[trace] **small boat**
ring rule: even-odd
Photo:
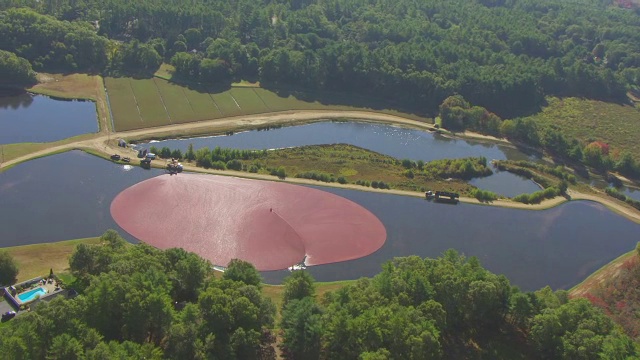
[[[226,267],[222,266],[213,265],[213,270],[221,272],[225,272],[226,271]]]
[[[117,154],[114,154],[109,157],[113,160],[117,160],[116,161],[121,159],[121,156]]]
[[[306,270],[307,266],[303,264],[297,264],[288,268],[289,271],[295,271],[302,270]]]
[[[301,262],[298,263],[288,268],[289,271],[295,271],[302,270],[306,270],[307,267],[306,262],[307,256],[305,255]]]
[[[132,160],[128,157],[123,157],[121,160],[124,162],[128,163]]]

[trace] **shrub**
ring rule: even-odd
[[[512,198],[513,201],[515,201],[527,204],[537,204],[541,202],[545,199],[549,198],[549,199],[560,195],[560,190],[556,187],[549,187],[549,188],[529,194],[521,194]]]
[[[384,189],[390,189],[390,185],[385,183],[382,181],[378,181],[377,186],[379,187],[377,188]]]
[[[605,190],[606,194],[615,198],[622,201],[626,201],[627,200],[627,196],[626,195],[619,192],[616,188],[612,187],[607,187]]]
[[[226,170],[226,165],[224,162],[220,161],[216,161],[210,164],[212,169],[221,170]]]
[[[276,176],[282,179],[285,179],[286,177],[286,172],[284,168],[285,167],[280,167],[276,169],[271,169],[270,172],[271,175]]]
[[[229,160],[226,164],[226,168],[231,170],[235,170],[238,171],[242,169],[242,164],[239,160],[233,159],[234,160]]]
[[[525,204],[529,204],[529,194],[521,194],[512,198],[513,201],[520,202]]]
[[[402,166],[406,168],[406,169],[410,169],[416,167],[416,163],[409,159],[403,159],[402,162]]]
[[[167,159],[171,157],[171,152],[170,148],[166,147],[162,147],[160,151],[160,152],[159,156],[162,158]]]
[[[325,182],[334,182],[335,180],[331,175],[324,173],[319,173],[311,171],[312,172],[309,172],[299,173],[294,176],[297,178],[303,178],[308,179]]]
[[[496,200],[498,198],[497,194],[487,190],[477,189],[475,189],[472,193],[473,196],[478,200],[482,202],[488,202]]]
[[[177,149],[171,152],[171,158],[177,159],[180,160],[184,157],[183,156],[181,150]]]

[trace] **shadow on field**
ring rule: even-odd
[[[340,106],[368,109],[380,111],[385,110],[392,110],[409,114],[419,117],[430,117],[430,115],[423,111],[401,105],[397,101],[369,96],[362,96],[351,93],[316,90],[311,91],[287,86],[261,83],[261,88],[269,91],[284,99],[292,97],[298,100],[311,103],[316,102],[323,105]],[[239,81],[239,79],[231,79],[227,82],[215,84],[205,84],[186,79],[174,74],[169,82],[176,85],[182,86],[194,91],[202,93],[213,94],[222,93],[232,89],[232,81]],[[134,76],[135,79],[148,79],[148,76]]]
[[[264,89],[273,92],[280,97],[284,98],[293,97],[299,100],[307,102],[317,102],[323,105],[346,106],[361,108],[366,108],[379,111],[384,110],[394,110],[422,117],[429,117],[429,114],[409,108],[389,99],[378,98],[371,96],[361,96],[351,93],[326,91],[318,90],[310,91],[289,87],[279,85],[275,86],[271,84],[262,84]]]

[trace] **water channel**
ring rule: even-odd
[[[206,147],[212,149],[217,146],[224,148],[247,149],[274,149],[310,145],[346,143],[397,158],[428,161],[449,158],[459,158],[475,156],[483,156],[489,160],[527,160],[540,161],[535,155],[528,155],[512,147],[491,143],[449,138],[426,131],[378,124],[351,122],[331,122],[327,121],[299,126],[294,126],[264,131],[248,131],[228,136],[219,136],[158,141],[139,145],[140,149],[154,146],[158,148],[167,147],[185,152],[189,144],[193,144],[194,149]],[[531,181],[507,172],[500,172],[486,178],[472,180],[470,184],[510,197],[520,194],[538,191],[539,187]]]
[[[453,248],[468,256],[477,256],[485,267],[494,272],[506,275],[512,283],[527,291],[550,285],[555,289],[571,287],[614,258],[634,248],[640,232],[640,226],[607,210],[601,205],[588,202],[571,202],[546,211],[530,211],[464,204],[455,205],[435,204],[422,199],[341,189],[321,188],[361,204],[378,216],[387,228],[388,238],[384,246],[374,254],[357,260],[308,268],[318,281],[354,279],[379,273],[383,262],[397,256],[417,255],[421,257],[438,257],[445,249]],[[0,247],[48,242],[99,235],[109,228],[115,228],[131,241],[136,242],[116,225],[109,212],[110,204],[115,195],[127,187],[145,179],[163,174],[161,170],[144,170],[138,167],[118,165],[78,151],[74,151],[33,160],[0,173]],[[264,272],[265,281],[279,283],[288,271]],[[163,219],[149,219],[150,226]]]
[[[618,189],[620,192],[631,198],[635,200],[640,201],[640,188],[629,187],[623,186],[624,187]]]
[[[378,273],[383,262],[398,256],[438,257],[445,249],[454,248],[468,256],[477,256],[488,270],[505,275],[515,284],[526,290],[533,290],[549,284],[554,288],[568,288],[611,260],[634,247],[640,226],[614,214],[598,204],[586,202],[573,202],[546,211],[526,211],[465,204],[453,205],[435,204],[422,199],[341,189],[321,188],[359,203],[377,215],[388,229],[388,240],[380,250],[368,257],[348,262],[311,267],[310,271],[318,281],[353,279]],[[73,151],[23,163],[0,174],[0,247],[40,243],[95,236],[112,227],[131,241],[137,242],[116,225],[109,212],[110,202],[119,192],[134,184],[165,172],[115,164],[78,151]],[[320,122],[312,124],[262,131],[249,131],[233,135],[157,142],[142,145],[185,150],[191,142],[195,148],[216,146],[243,149],[268,149],[328,143],[348,143],[399,158],[429,161],[437,159],[483,156],[488,159],[539,160],[535,155],[526,154],[507,146],[449,138],[423,131],[368,123],[340,122]],[[61,101],[42,96],[22,94],[0,98],[0,144],[51,141],[98,130],[94,103]],[[539,189],[532,182],[505,172],[498,172],[490,177],[472,180],[473,185],[510,196]],[[287,275],[287,271],[263,272],[266,282],[278,283]],[[627,188],[624,192],[633,197],[640,192]],[[149,219],[150,226],[163,219]]]
[[[90,101],[60,100],[41,95],[35,95],[27,93],[17,93],[7,94],[7,91],[0,91],[0,144],[4,144],[28,142],[49,142],[63,139],[74,136],[98,131],[98,126],[95,103]]]

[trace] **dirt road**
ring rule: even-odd
[[[392,115],[363,111],[310,111],[293,111],[256,115],[251,115],[165,126],[120,132],[114,132],[109,130],[107,117],[100,116],[100,132],[90,139],[47,148],[7,161],[0,165],[0,169],[51,153],[74,149],[94,149],[100,151],[106,150],[105,142],[120,138],[128,139],[133,138],[150,138],[162,136],[183,136],[193,133],[208,133],[213,134],[247,128],[254,128],[268,125],[273,126],[300,123],[326,119],[354,119],[362,121],[403,125],[424,129],[433,129],[433,125]],[[98,104],[99,108],[105,104]]]

